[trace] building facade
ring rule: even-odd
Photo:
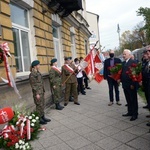
[[[85,0],[0,0],[0,44],[7,42],[10,49],[11,57],[8,58],[10,67],[18,89],[22,98],[19,99],[13,88],[9,87],[2,79],[7,79],[5,63],[3,61],[0,65],[0,107],[8,106],[21,105],[26,105],[27,108],[32,108],[34,107],[31,89],[28,81],[30,70],[30,65],[32,61],[38,59],[40,62],[40,70],[44,78],[44,82],[46,91],[45,94],[46,102],[50,102],[51,96],[50,88],[49,84],[48,73],[50,69],[50,60],[54,57],[58,59],[58,64],[60,68],[63,65],[65,56],[70,56],[73,58],[82,56],[83,57],[85,56],[88,50],[89,44],[89,37],[92,35],[88,29],[88,24],[85,17],[86,16],[86,12],[85,8],[86,4]]]
[[[90,12],[87,11],[87,15],[86,13],[88,23],[89,25],[89,30],[92,34],[89,40],[90,44],[90,48],[92,48],[95,44],[98,40],[99,42],[97,44],[96,48],[100,49],[101,47],[100,43],[100,39],[99,24],[99,15],[94,13]]]

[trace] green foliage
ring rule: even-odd
[[[147,42],[147,44],[150,44],[150,8],[146,7],[145,8],[141,7],[140,7],[137,12],[138,17],[139,16],[143,16],[145,23],[144,28],[143,26],[143,30],[147,31],[146,32]]]

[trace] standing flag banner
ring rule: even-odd
[[[9,50],[8,43],[4,42],[5,43],[0,44],[0,47],[2,51],[4,62],[5,69],[6,71],[7,79],[5,79],[1,77],[1,78],[6,84],[7,82],[9,86],[14,88],[14,90],[17,94],[19,97],[20,99],[21,97],[21,96],[16,86],[16,84],[13,77],[10,67],[8,59],[8,57],[11,57],[11,54],[9,52],[10,48]]]
[[[94,69],[95,69],[94,79],[99,83],[103,80],[103,76],[104,75],[100,74],[100,72],[103,68],[103,64],[98,55],[96,54],[95,58],[94,59],[94,67],[95,65]]]
[[[95,49],[96,44],[97,46],[98,40],[96,43],[90,51],[88,55],[86,56],[84,60],[80,65],[85,71],[89,79],[90,80],[95,79],[95,82],[96,80],[99,84],[103,79],[103,75],[100,75],[100,71],[103,67],[102,61],[100,59],[98,55],[96,50]]]

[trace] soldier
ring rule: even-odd
[[[65,57],[65,63],[62,67],[62,83],[65,84],[65,93],[64,102],[64,106],[68,106],[67,105],[69,101],[70,94],[71,92],[74,98],[74,104],[79,105],[81,104],[79,102],[78,104],[78,99],[77,86],[77,82],[76,73],[74,73],[78,70],[76,68],[72,63],[70,66],[70,57]]]
[[[36,106],[36,111],[38,112],[40,119],[40,124],[48,124],[46,123],[51,121],[52,120],[45,118],[44,113],[45,102],[44,97],[44,92],[45,92],[44,88],[43,79],[41,73],[39,72],[40,64],[39,60],[36,60],[32,62],[30,72],[31,70],[30,76],[29,74],[29,79],[33,94],[34,102]]]
[[[60,101],[61,97],[61,86],[62,88],[61,83],[61,72],[59,68],[57,66],[57,59],[55,58],[54,57],[51,61],[51,67],[52,65],[50,72],[49,70],[49,74],[50,82],[54,98],[54,102],[56,106],[57,111],[58,110],[62,110],[64,107],[60,105],[59,99]]]

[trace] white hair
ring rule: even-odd
[[[131,55],[131,50],[127,49],[124,49],[124,52],[126,52]]]

